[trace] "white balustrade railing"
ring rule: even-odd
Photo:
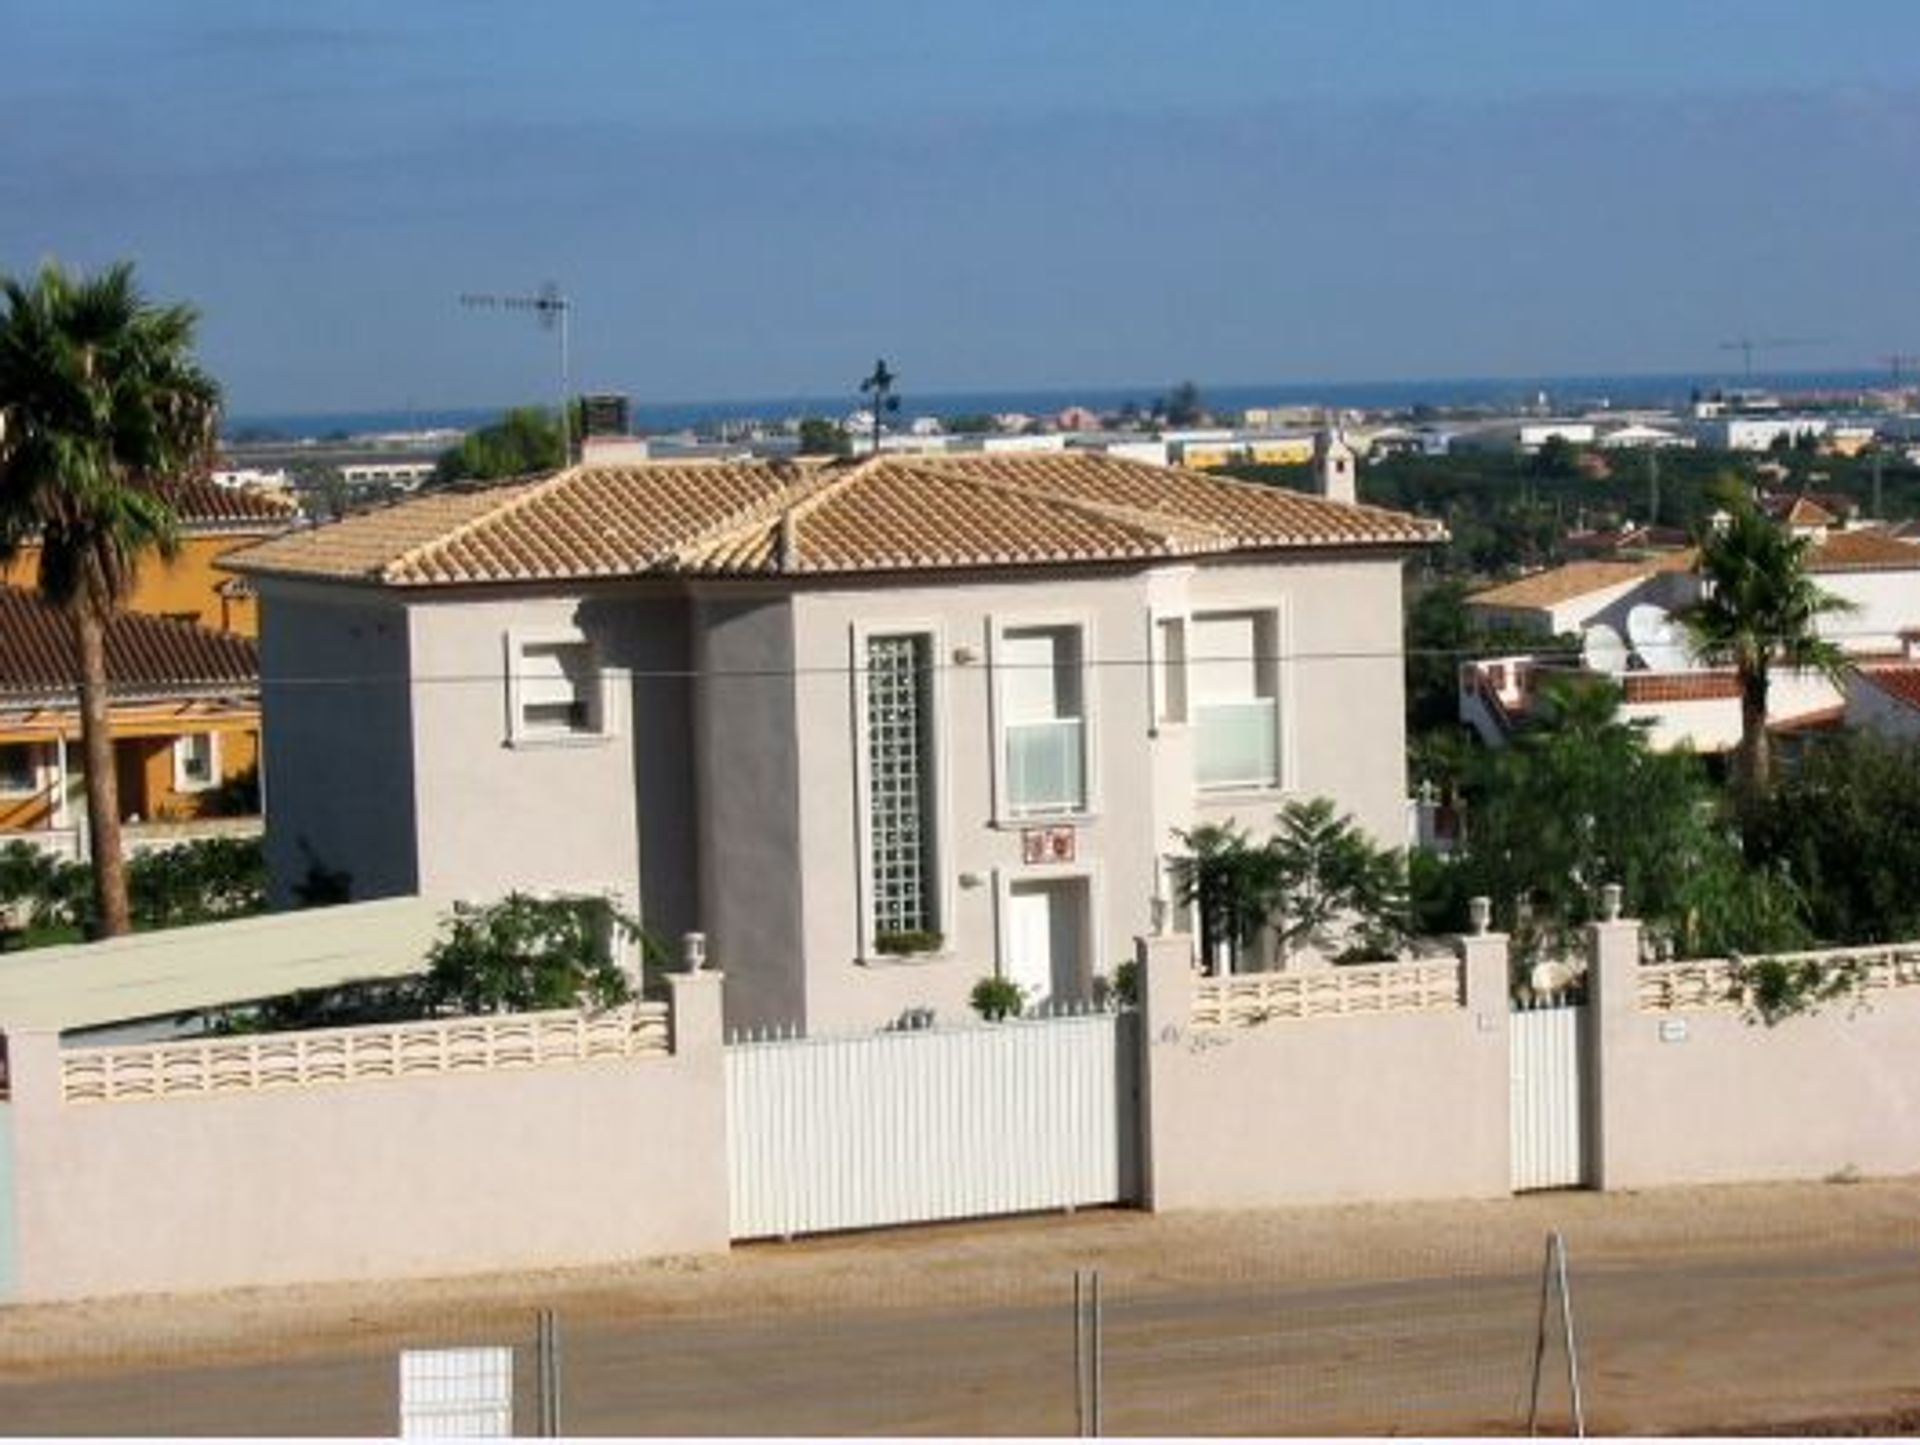
[[[1750,960],[1712,959],[1645,965],[1639,968],[1636,991],[1638,1008],[1649,1013],[1710,1009],[1736,1009],[1746,1007],[1748,987],[1742,976],[1743,964],[1762,961],[1758,956]],[[1849,968],[1859,971],[1859,989],[1865,992],[1920,986],[1920,943],[1905,943],[1764,955],[1767,959],[1790,965],[1813,963],[1826,968]]]
[[[1246,1027],[1276,1020],[1447,1011],[1464,1007],[1464,973],[1459,961],[1345,965],[1295,972],[1252,973],[1199,980],[1195,986],[1191,1025],[1202,1030]]]
[[[81,1047],[61,1052],[62,1097],[78,1104],[312,1087],[355,1082],[527,1069],[670,1054],[670,1013],[665,1004],[638,1003],[594,1013],[567,1011],[487,1016],[126,1046]]]

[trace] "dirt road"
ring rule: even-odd
[[[1589,1427],[1607,1431],[1702,1430],[1894,1411],[1920,1405],[1920,1181],[1528,1197],[1511,1201],[1157,1217],[1105,1212],[746,1248],[725,1259],[455,1281],[268,1291],[0,1311],[0,1428],[10,1433],[387,1434],[395,1421],[395,1352],[404,1345],[498,1342],[520,1344],[521,1422],[532,1421],[532,1309],[549,1305],[562,1320],[563,1428],[577,1434],[1031,1434],[1074,1430],[1071,1271],[1099,1269],[1104,1303],[1102,1420],[1109,1433],[1487,1433],[1522,1429],[1545,1231],[1567,1236]],[[1550,1417],[1566,1419],[1564,1367],[1557,1345],[1550,1355]]]

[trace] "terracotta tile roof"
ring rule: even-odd
[[[207,692],[252,692],[259,686],[258,650],[251,641],[174,619],[147,614],[124,613],[115,618],[106,634],[111,697],[119,701]],[[78,663],[70,624],[62,613],[23,588],[0,587],[0,700],[75,703]]]
[[[1790,526],[1834,526],[1857,511],[1857,503],[1842,495],[1818,493],[1763,493],[1759,498],[1759,506],[1772,519]]]
[[[1825,533],[1807,552],[1807,569],[1811,572],[1920,568],[1920,546],[1878,528],[1863,528],[1855,530]]]
[[[1624,702],[1650,704],[1708,700],[1740,697],[1739,679],[1732,672],[1697,671],[1686,673],[1627,673],[1621,678]]]
[[[224,487],[204,478],[166,482],[155,489],[174,509],[183,528],[190,531],[255,531],[284,528],[298,519],[298,509],[292,501],[252,488]]]
[[[1858,676],[1876,687],[1893,699],[1911,708],[1920,710],[1920,666],[1863,668],[1858,671]]]
[[[327,526],[291,533],[230,555],[221,564],[238,572],[364,580],[404,587],[658,574],[793,575],[1036,565],[1160,558],[1248,551],[1423,545],[1444,536],[1438,525],[1400,513],[1090,452],[890,456],[860,461],[681,461],[575,467],[548,477],[464,492],[438,493]]]
[[[1591,560],[1571,562],[1475,593],[1468,600],[1475,605],[1515,608],[1546,607],[1664,572],[1690,570],[1695,563],[1696,551],[1688,550],[1632,561]]]

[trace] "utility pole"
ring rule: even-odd
[[[531,312],[543,330],[558,333],[560,400],[558,416],[562,446],[562,465],[572,464],[573,456],[569,319],[573,303],[551,280],[534,295],[509,295],[485,293],[467,293],[460,296],[460,305],[470,308]]]

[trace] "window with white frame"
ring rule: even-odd
[[[1001,634],[997,657],[1006,811],[1016,817],[1060,815],[1087,811],[1087,741],[1083,633],[1078,626],[1012,627]]]
[[[218,781],[218,735],[211,733],[195,733],[177,738],[173,744],[174,790],[183,794],[211,789]]]
[[[0,796],[9,797],[29,796],[37,792],[39,787],[40,748],[37,744],[22,742],[0,744]]]
[[[530,741],[599,736],[606,732],[604,693],[597,655],[591,642],[577,635],[557,636],[513,635],[509,636],[510,710],[513,738]]]
[[[935,740],[933,694],[933,637],[926,633],[870,634],[865,640],[866,819],[869,856],[870,929],[874,943],[884,948],[887,940],[934,933],[940,928],[936,862]]]
[[[1163,616],[1155,619],[1153,625],[1153,648],[1155,719],[1160,726],[1187,722],[1187,646],[1186,619],[1181,616]]]
[[[1195,730],[1194,753],[1197,785],[1202,789],[1271,788],[1280,783],[1278,630],[1276,614],[1271,611],[1196,613],[1191,619],[1188,654],[1187,695]]]

